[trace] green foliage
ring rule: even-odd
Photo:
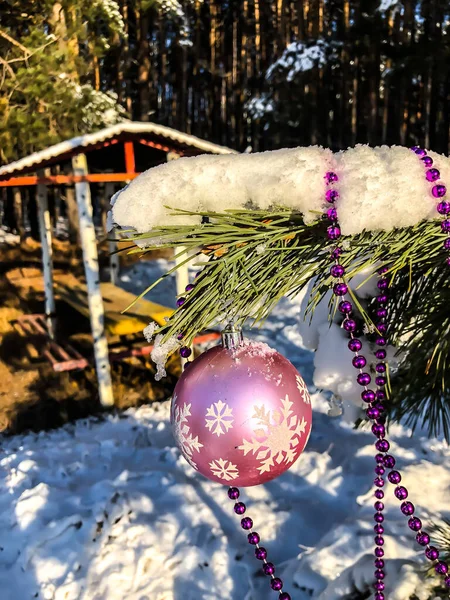
[[[305,225],[301,216],[283,208],[272,211],[229,211],[222,213],[200,213],[179,211],[174,214],[200,215],[206,223],[195,226],[166,226],[157,228],[149,234],[131,236],[134,241],[146,241],[147,249],[135,248],[129,252],[145,253],[149,249],[184,246],[185,262],[196,264],[196,257],[206,253],[211,259],[205,264],[197,261],[203,267],[194,288],[187,296],[187,301],[158,332],[167,337],[183,332],[187,344],[200,331],[218,322],[257,325],[262,323],[283,296],[296,296],[309,280],[315,280],[307,311],[311,315],[332,285],[332,279],[329,273],[329,252],[333,248],[326,243],[325,222],[320,220],[311,225]],[[399,349],[401,358],[399,371],[390,382],[391,418],[406,417],[413,427],[421,420],[431,434],[442,432],[450,440],[450,382],[447,376],[450,358],[450,317],[448,311],[450,288],[442,245],[444,237],[437,222],[424,222],[412,227],[388,232],[366,232],[343,241],[346,249],[339,261],[346,269],[347,283],[362,270],[386,264],[389,268],[390,288],[389,338]],[[372,329],[373,304],[363,305],[356,297],[350,285],[350,292],[363,320]],[[335,315],[337,302],[333,296],[330,306],[330,316]],[[145,290],[142,295],[157,285],[158,281]]]
[[[125,115],[124,109],[118,105],[117,96],[109,90],[94,89],[85,60],[88,56],[99,60],[111,42],[120,35],[122,26],[117,5],[113,0],[99,0],[95,2],[65,2],[62,6],[44,2],[42,14],[25,13],[18,15],[11,10],[4,15],[3,23],[6,29],[0,30],[0,52],[3,58],[0,67],[4,71],[0,80],[0,132],[1,162],[8,162],[72,136],[88,132],[120,121]]]

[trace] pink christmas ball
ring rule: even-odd
[[[310,399],[305,383],[296,369],[286,358],[263,343],[246,341],[234,351],[219,345],[209,350],[196,359],[182,374],[174,391],[171,409],[171,422],[176,442],[181,452],[191,466],[211,480],[227,485],[252,486],[272,480],[287,470],[298,459],[306,444],[311,430],[312,414]]]

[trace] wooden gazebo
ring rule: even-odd
[[[25,332],[38,331],[48,336],[48,346],[45,353],[56,369],[61,370],[86,366],[86,360],[67,344],[54,340],[55,302],[55,286],[52,257],[52,228],[48,204],[48,186],[74,186],[86,283],[82,284],[68,273],[64,286],[58,286],[58,292],[79,311],[89,315],[91,326],[100,400],[103,406],[113,405],[110,365],[110,354],[106,335],[108,328],[120,334],[131,323],[138,330],[151,319],[161,323],[171,310],[143,299],[133,310],[124,329],[124,317],[118,309],[112,314],[105,310],[102,296],[108,295],[108,306],[115,302],[123,309],[128,304],[129,295],[115,285],[118,261],[111,260],[111,283],[100,283],[96,234],[94,225],[90,185],[101,184],[105,186],[105,194],[110,197],[116,184],[129,182],[145,169],[179,157],[203,154],[231,154],[233,150],[154,123],[125,122],[97,132],[73,138],[30,155],[0,168],[0,187],[13,187],[19,190],[24,186],[35,186],[42,255],[45,299],[45,315],[26,315],[21,324]],[[178,276],[177,287],[182,290],[186,284],[187,272]],[[113,242],[109,250],[115,250]]]

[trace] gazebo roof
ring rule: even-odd
[[[132,139],[141,136],[150,137],[164,149],[169,145],[170,149],[178,149],[196,153],[225,154],[238,153],[234,150],[199,138],[156,123],[138,122],[124,122],[103,129],[97,132],[75,137],[59,143],[8,164],[0,167],[0,180],[11,176],[44,168],[48,165],[53,164],[59,160],[65,159],[84,151],[100,146],[104,143],[118,138],[122,140]]]

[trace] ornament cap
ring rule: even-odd
[[[221,334],[222,338],[222,344],[224,348],[232,350],[236,349],[243,344],[244,340],[242,330],[240,327],[230,322],[224,329]]]

